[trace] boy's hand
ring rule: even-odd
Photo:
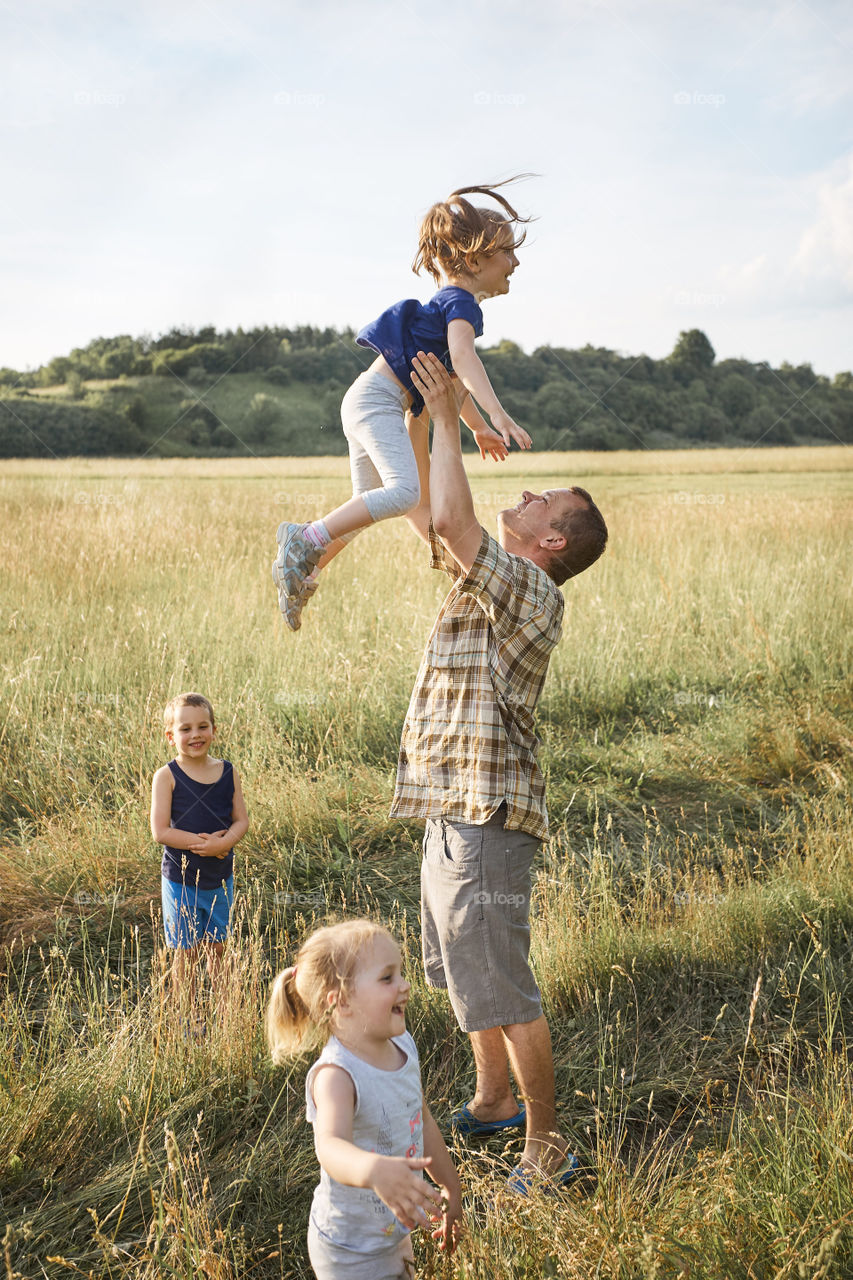
[[[441,1198],[438,1190],[419,1176],[417,1171],[428,1168],[432,1158],[386,1157],[378,1157],[370,1187],[403,1225],[410,1229],[426,1225],[430,1221],[429,1212],[438,1207]]]
[[[190,851],[200,856],[207,857],[215,857],[221,860],[225,858],[230,850],[231,846],[225,839],[227,835],[227,828],[213,834],[201,833],[195,843],[190,846]]]
[[[507,457],[508,449],[502,437],[488,427],[484,429],[479,429],[472,432],[473,437],[479,449],[481,458],[485,459],[488,454],[494,461],[502,461]]]
[[[432,1232],[432,1237],[439,1242],[441,1249],[449,1253],[453,1253],[457,1247],[463,1229],[462,1218],[462,1203],[460,1194],[455,1192],[442,1201],[442,1213],[431,1215],[431,1221],[438,1224]]]
[[[506,446],[513,440],[523,449],[529,449],[532,445],[532,440],[528,433],[522,428],[505,412],[501,411],[490,415],[491,422],[494,429],[502,438]]]

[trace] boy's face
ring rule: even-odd
[[[179,755],[189,758],[201,759],[208,753],[215,731],[209,712],[203,707],[184,704],[176,709],[171,728],[166,730],[166,737],[175,748]]]

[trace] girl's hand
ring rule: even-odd
[[[502,437],[496,432],[487,427],[472,431],[473,437],[480,451],[481,458],[485,459],[488,454],[494,461],[503,461],[509,452]]]
[[[529,449],[532,445],[532,440],[528,433],[522,428],[505,412],[501,411],[490,415],[492,425],[497,433],[501,436],[506,446],[513,440],[523,449]]]
[[[438,1224],[432,1232],[432,1237],[439,1242],[441,1249],[449,1253],[453,1253],[458,1245],[463,1228],[461,1195],[457,1192],[443,1200],[441,1214],[431,1214],[431,1221]]]
[[[440,1193],[420,1176],[417,1171],[428,1168],[432,1158],[378,1157],[374,1173],[370,1183],[371,1188],[405,1227],[412,1229],[426,1225],[430,1221],[429,1212],[440,1204]]]

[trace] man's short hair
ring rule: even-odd
[[[604,552],[608,537],[608,530],[602,514],[587,491],[579,486],[571,486],[568,491],[584,500],[584,506],[573,505],[571,510],[552,522],[551,527],[566,539],[566,545],[561,551],[552,553],[545,569],[557,586],[591,566]]]

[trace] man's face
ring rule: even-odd
[[[523,555],[542,544],[542,540],[557,536],[552,524],[575,508],[586,505],[584,499],[567,489],[553,489],[537,493],[525,490],[516,506],[498,513],[498,530],[499,540],[504,549],[515,554]]]

